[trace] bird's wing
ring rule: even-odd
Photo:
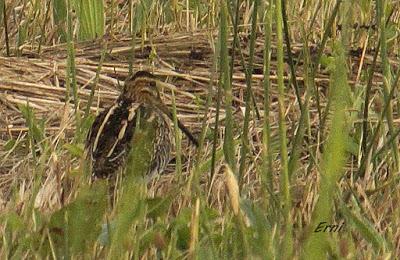
[[[131,140],[134,134],[137,114],[137,110],[140,105],[121,101],[107,109],[98,115],[94,122],[88,135],[86,146],[93,162],[94,174],[96,175],[100,172],[108,172],[116,167],[129,152]]]

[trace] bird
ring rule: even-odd
[[[120,168],[127,170],[127,161],[133,161],[133,168],[131,167],[130,171],[140,172],[145,177],[149,179],[164,171],[170,159],[174,144],[173,115],[161,99],[158,85],[159,79],[151,73],[147,71],[139,71],[126,79],[123,90],[115,103],[100,113],[95,119],[88,133],[85,147],[87,159],[91,161],[92,179],[105,178],[115,178]],[[198,146],[198,141],[181,122],[177,120],[178,126],[194,145]]]

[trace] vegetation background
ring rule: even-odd
[[[400,192],[399,123],[400,101],[398,92],[399,66],[399,2],[390,0],[360,1],[321,0],[299,1],[271,0],[218,1],[184,0],[105,0],[0,0],[0,183],[0,259],[58,258],[211,259],[246,258],[275,259],[392,259],[400,256]],[[90,174],[85,166],[84,143],[87,131],[96,114],[114,102],[124,79],[128,74],[143,69],[151,71],[166,82],[161,98],[201,141],[199,149],[192,147],[176,127],[176,151],[166,173],[147,184],[135,175],[116,182],[112,206],[108,199],[110,191],[105,180],[89,184]],[[341,232],[314,232],[320,221],[345,226]]]

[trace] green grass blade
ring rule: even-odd
[[[6,9],[7,11],[5,0],[1,0],[0,3],[0,12],[1,14],[0,19],[0,23],[2,20],[4,28],[4,33],[6,48],[6,55],[9,56],[10,56],[10,52],[9,41],[8,23],[7,18],[8,20]]]
[[[389,90],[391,85],[392,79],[391,71],[387,53],[388,51],[386,37],[386,18],[384,10],[386,9],[385,1],[377,1],[376,7],[377,9],[377,14],[379,23],[381,44],[380,55],[381,55],[383,70],[383,77],[384,75],[383,84],[384,102],[389,104],[389,108],[387,111],[387,122],[389,130],[389,135],[393,136],[394,132],[393,111],[391,108],[391,101],[392,100],[388,99],[389,95]],[[398,146],[397,148],[398,143],[398,139],[396,137],[392,144],[392,151],[395,169],[398,170],[400,169],[400,160]]]
[[[268,190],[272,191],[273,189],[272,155],[271,132],[270,121],[270,90],[271,86],[270,77],[271,70],[270,66],[271,60],[271,52],[272,18],[272,5],[269,5],[269,8],[265,10],[264,25],[264,30],[265,36],[264,40],[263,67],[263,71],[264,77],[263,81],[264,93],[264,112],[263,135],[263,152],[262,179],[264,182],[264,186],[268,186]],[[264,198],[264,205],[266,205],[267,201],[266,197],[267,193],[265,193]]]
[[[104,36],[104,26],[105,22],[104,15],[104,4],[103,0],[75,0],[75,7],[77,10],[77,17],[79,21],[79,40],[89,40]]]
[[[233,139],[234,139],[233,132],[233,125],[232,102],[232,87],[230,77],[230,73],[228,57],[229,57],[227,45],[228,23],[228,12],[226,2],[223,2],[221,7],[220,30],[220,81],[223,86],[224,90],[225,98],[225,111],[226,115],[225,124],[224,149],[225,154],[225,158],[231,169],[235,172],[236,165],[235,161],[235,149]]]
[[[374,249],[378,254],[388,249],[388,245],[384,237],[375,229],[374,224],[369,221],[369,220],[350,210],[346,205],[342,204],[341,211],[346,219],[346,223],[349,223],[349,228],[356,230],[360,233],[360,235],[370,243],[371,243]]]
[[[277,65],[278,87],[278,118],[280,142],[281,164],[281,177],[280,182],[281,202],[284,206],[284,217],[285,233],[281,252],[284,259],[291,257],[293,245],[292,238],[292,225],[290,213],[291,206],[290,187],[290,182],[288,168],[288,159],[287,142],[285,116],[285,105],[284,103],[285,99],[284,72],[284,65],[283,61],[284,57],[283,48],[283,24],[282,9],[281,11],[282,4],[280,0],[276,0],[275,5],[276,35],[277,33]]]
[[[333,220],[334,196],[336,188],[336,184],[344,173],[344,168],[346,160],[346,146],[349,137],[348,132],[348,128],[346,124],[346,109],[348,105],[348,93],[349,87],[347,81],[347,70],[345,52],[343,46],[339,45],[335,53],[335,66],[331,81],[330,87],[332,92],[330,96],[332,106],[332,120],[330,133],[323,156],[323,160],[321,173],[320,190],[319,198],[315,207],[310,225],[310,229],[315,228],[320,221],[329,221]],[[329,233],[310,234],[305,244],[304,255],[306,259],[311,259],[325,258],[326,253],[329,249]]]
[[[246,167],[246,159],[249,148],[249,137],[248,135],[250,118],[251,102],[252,82],[253,66],[253,62],[255,50],[255,44],[257,28],[257,19],[259,0],[254,0],[253,4],[252,23],[252,28],[250,38],[250,52],[249,63],[246,69],[247,71],[246,76],[246,80],[245,103],[245,114],[242,133],[242,144],[240,157],[239,178],[239,183],[243,183],[242,182],[243,175]],[[231,67],[232,72],[234,67]]]

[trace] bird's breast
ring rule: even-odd
[[[159,111],[155,109],[144,108],[140,110],[140,118],[137,123],[137,127],[132,140],[132,149],[129,156],[128,163],[130,166],[127,170],[136,174],[140,173],[140,175],[148,177],[158,173],[162,173],[167,165],[172,151],[173,141],[173,135],[170,120]]]

